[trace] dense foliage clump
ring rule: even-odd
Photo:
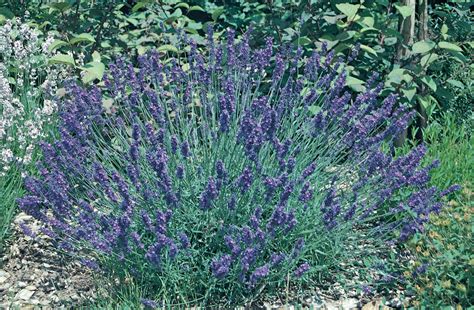
[[[276,49],[269,38],[262,49],[252,50],[249,46],[250,32],[237,42],[230,30],[225,43],[214,42],[211,28],[207,40],[208,53],[200,52],[191,41],[187,58],[163,57],[155,51],[138,58],[139,70],[121,58],[111,65],[103,89],[70,84],[60,112],[59,136],[54,143],[43,143],[38,175],[27,178],[25,184],[30,194],[19,200],[20,208],[46,224],[42,231],[51,236],[62,249],[87,255],[86,265],[108,269],[120,277],[130,276],[151,290],[150,298],[168,303],[211,303],[218,299],[225,303],[236,304],[262,293],[275,294],[282,288],[303,289],[331,278],[330,273],[339,263],[388,254],[392,245],[421,230],[430,213],[441,211],[439,199],[454,188],[443,191],[428,186],[429,172],[437,163],[419,167],[427,148],[419,146],[406,155],[394,158],[389,151],[393,137],[406,127],[412,115],[391,95],[381,102],[376,99],[382,89],[375,74],[366,84],[368,89],[353,100],[345,88],[346,71],[342,60],[325,48],[305,60],[300,50]],[[378,280],[368,276],[360,280],[370,285]],[[396,274],[383,280],[397,279]]]

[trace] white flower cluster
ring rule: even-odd
[[[47,60],[51,55],[49,47],[55,39],[50,35],[43,41],[40,37],[40,33],[26,24],[22,24],[19,20],[8,20],[0,29],[0,177],[5,176],[15,164],[27,165],[31,163],[38,142],[45,137],[44,132],[45,126],[53,121],[57,110],[56,97],[59,82],[65,79],[69,73],[67,68],[47,65]]]

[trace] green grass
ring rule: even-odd
[[[432,216],[424,234],[417,235],[408,245],[417,258],[413,265],[405,272],[405,276],[410,280],[412,288],[417,294],[416,304],[437,308],[444,305],[468,307],[474,305],[474,248],[473,244],[474,218],[474,136],[470,134],[467,125],[459,126],[452,115],[446,115],[441,121],[431,124],[426,130],[425,135],[429,148],[426,160],[431,161],[438,158],[441,162],[440,167],[433,171],[431,183],[439,187],[444,188],[457,183],[463,187],[460,192],[452,194],[446,201],[447,207],[437,216]],[[412,271],[423,264],[428,264],[427,271],[418,277],[412,277]]]
[[[22,181],[20,175],[15,171],[10,171],[8,175],[4,177],[0,177],[0,254],[3,250],[3,245],[5,240],[8,235],[11,221],[15,212],[16,203],[16,199],[22,195]]]

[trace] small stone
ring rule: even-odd
[[[25,288],[26,290],[35,291],[36,290],[36,286],[30,285],[31,286],[26,286]]]
[[[33,295],[36,292],[25,289],[23,289],[17,293],[15,297],[15,299],[25,300],[29,300]]]
[[[18,287],[21,288],[25,288],[27,285],[27,283],[22,281],[19,281],[17,284]]]

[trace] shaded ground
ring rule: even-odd
[[[77,306],[88,300],[95,297],[93,280],[91,271],[82,265],[59,253],[53,246],[48,237],[38,232],[39,225],[29,216],[21,212],[14,220],[12,224],[13,235],[7,242],[0,267],[0,309],[32,309],[36,308],[47,309],[64,309]],[[21,222],[26,224],[39,234],[33,239],[25,235],[20,228]]]

